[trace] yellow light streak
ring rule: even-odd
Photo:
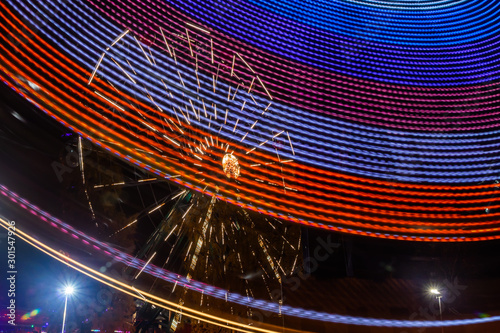
[[[134,292],[139,290],[134,287],[117,280],[95,270],[61,253],[29,235],[21,230],[16,225],[16,236],[20,239],[56,260],[81,273],[101,283],[133,297],[137,296]],[[177,312],[182,309],[183,314],[191,318],[221,327],[232,329],[239,327],[239,331],[247,333],[259,332],[270,333],[279,333],[276,331],[255,327],[250,327],[242,323],[229,320],[189,308],[189,307],[172,302],[142,290],[139,291],[144,297],[149,298],[148,302],[156,306],[164,308],[170,311]],[[10,223],[0,216],[0,224],[3,228],[8,229]]]

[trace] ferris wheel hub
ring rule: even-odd
[[[240,175],[240,166],[237,157],[231,154],[227,154],[223,156],[222,164],[223,170],[227,177],[228,178],[232,178],[237,179]]]

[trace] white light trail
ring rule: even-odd
[[[272,103],[271,101],[266,108],[264,110],[261,115],[265,115],[264,114],[268,109],[271,105]]]
[[[233,101],[238,91],[240,84],[238,84],[236,88],[235,92],[232,98]]]
[[[186,192],[188,190],[184,190],[182,191],[174,196],[174,197],[171,198],[171,200],[173,200]]]
[[[231,73],[230,75],[232,78],[234,71],[235,57],[235,55],[233,55],[232,65],[231,69]]]
[[[170,118],[169,121],[182,133],[180,134],[184,134],[184,133],[181,128],[179,128]],[[179,119],[177,118],[179,122],[180,123]]]
[[[293,155],[295,155],[291,139],[290,140],[290,136],[287,130],[286,134],[287,132],[288,141],[289,139],[290,146],[292,150]]]
[[[103,52],[96,65],[97,66],[95,66],[90,78],[89,79],[87,85],[90,85],[103,59],[105,55],[105,52]]]
[[[176,145],[176,146],[180,146],[180,144],[166,135],[164,135],[162,136]]]
[[[249,94],[252,99],[252,100],[256,106],[257,105],[258,105],[257,101],[255,99],[252,94]]]
[[[181,108],[179,106],[179,110],[188,124],[190,125],[190,121],[189,120],[184,113],[183,113]]]
[[[261,80],[259,76],[255,76],[258,78],[257,79],[261,85],[264,89],[266,93],[271,100],[273,100],[272,96],[271,95],[264,84]]]
[[[150,214],[155,211],[161,208],[165,203],[163,203],[159,205],[153,209],[148,212],[147,214]]]
[[[111,47],[113,46],[126,35],[129,31],[127,28],[123,33],[122,31],[122,34],[117,37],[110,46]]]
[[[165,238],[164,241],[168,241],[167,240],[172,234],[174,232],[178,225],[175,225],[174,227],[170,232]]]
[[[191,23],[187,22],[186,21],[186,25],[187,25],[203,32],[207,34],[211,34],[209,33],[211,32],[201,27]]]
[[[272,137],[274,139],[275,138],[284,132],[284,130],[282,130],[282,131],[276,134]]]
[[[250,66],[243,58],[239,53],[236,53],[236,54],[245,64],[252,72],[253,73],[255,74],[255,72]]]
[[[142,46],[135,36],[134,37],[134,38],[142,51],[148,61],[152,66],[153,64],[148,56],[144,50]]]
[[[234,133],[237,127],[239,120],[239,118],[237,118],[237,120],[233,129],[233,133]]]
[[[156,64],[156,63],[151,51],[151,48],[148,46],[149,53],[152,60],[154,64],[155,66]]]
[[[187,28],[185,29],[188,42],[190,53],[191,57],[195,56],[194,55],[192,47],[191,42],[189,35],[189,32]]]
[[[255,81],[255,77],[254,76],[249,87],[248,92],[249,94],[250,92],[253,87]]]
[[[196,69],[195,73],[197,80],[198,87],[201,88],[201,85],[199,79],[197,70]]]
[[[155,128],[148,124],[142,121],[141,121],[143,124],[149,128],[154,132],[158,132]]]
[[[125,109],[113,101],[109,99],[97,91],[94,91],[98,96],[104,99],[111,104],[117,108],[123,111],[125,111]]]
[[[84,189],[89,206],[90,211],[91,211],[93,221],[95,218],[95,213],[88,193],[87,188],[85,185],[84,163],[83,158],[83,153],[82,140],[80,135],[78,138],[78,143],[79,161],[82,178]]]
[[[211,61],[213,65],[214,63],[214,59],[213,44],[213,40],[211,37],[210,41],[211,49]]]
[[[138,182],[142,182],[151,181],[157,180],[157,178],[149,178],[147,179],[139,179]]]
[[[183,80],[181,75],[179,71],[180,70],[177,70],[178,76],[179,74],[180,81],[184,88],[186,88],[186,87]]]
[[[150,262],[154,257],[156,255],[156,251],[145,264],[141,269],[137,275],[136,275],[134,279],[137,279],[138,277],[142,272],[145,268]]]
[[[187,214],[193,206],[193,204],[191,204],[184,214],[183,213],[182,219],[184,219]]]
[[[130,68],[133,72],[136,76],[137,74],[128,60],[127,58],[126,60]]]
[[[137,223],[138,220],[136,219],[124,227],[114,233],[113,234],[108,237],[110,237],[118,233],[136,223]]]
[[[136,288],[132,286],[132,287],[136,292],[143,300],[147,301],[147,300]]]
[[[79,161],[82,178],[83,185],[85,185],[84,167],[82,147],[82,140],[80,135],[78,138],[78,143]]]
[[[191,99],[189,99],[190,104],[192,108],[194,114],[197,120],[200,120],[200,118],[196,111]]]
[[[172,48],[172,52],[174,60],[176,64],[177,65],[178,65],[176,57],[175,50],[176,49]]]
[[[160,26],[160,30],[164,40],[166,46],[169,53],[172,58],[173,56],[173,55],[168,43],[163,32],[163,30]]]

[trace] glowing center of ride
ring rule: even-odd
[[[237,179],[240,175],[240,168],[238,160],[235,156],[230,154],[226,154],[223,158],[222,162],[223,170],[227,177],[230,178],[234,177],[234,179]]]

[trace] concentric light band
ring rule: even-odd
[[[495,316],[483,318],[437,321],[424,321],[402,320],[381,319],[345,316],[292,307],[285,305],[280,307],[279,303],[254,299],[234,293],[229,293],[225,290],[196,281],[144,262],[93,238],[89,236],[47,213],[2,185],[0,185],[0,193],[12,202],[53,227],[79,241],[93,250],[101,251],[112,259],[138,269],[143,268],[143,272],[164,280],[209,296],[227,300],[234,303],[273,313],[281,313],[291,316],[335,323],[368,326],[393,327],[445,327],[477,324],[500,321],[500,316]]]
[[[500,217],[497,181],[500,171],[498,124],[499,109],[497,99],[500,94],[490,65],[497,66],[496,60],[484,49],[488,61],[463,67],[471,76],[476,67],[488,72],[487,84],[475,86],[459,72],[450,72],[449,76],[463,87],[446,88],[446,81],[439,81],[442,88],[413,87],[380,83],[381,77],[360,81],[354,72],[337,69],[329,71],[321,70],[319,64],[307,65],[268,52],[257,45],[246,45],[233,36],[223,35],[221,26],[208,27],[202,22],[194,22],[177,9],[162,7],[158,1],[142,1],[140,7],[121,1],[103,3],[94,0],[86,2],[9,2],[17,13],[2,15],[3,54],[9,55],[2,60],[3,79],[11,85],[21,85],[37,105],[66,126],[129,161],[179,184],[210,194],[220,190],[220,198],[241,206],[294,222],[348,233],[395,239],[429,241],[473,241],[499,238]],[[241,54],[262,77],[274,97],[272,107],[253,132],[245,136],[245,118],[250,125],[262,109],[250,103],[233,112],[227,128],[218,131],[204,122],[194,121],[189,131],[189,140],[217,135],[222,143],[233,142],[244,136],[246,143],[256,145],[263,138],[286,130],[293,142],[293,150],[282,150],[280,156],[294,161],[283,165],[274,164],[276,147],[264,145],[250,154],[245,154],[245,143],[235,142],[236,154],[243,172],[238,184],[227,179],[219,163],[206,160],[201,163],[191,156],[181,162],[161,156],[175,157],[180,151],[163,137],[173,138],[175,130],[168,130],[169,121],[176,121],[161,87],[154,82],[154,76],[161,76],[178,97],[185,91],[221,106],[228,106],[225,95],[203,91],[197,92],[188,50],[176,46],[180,63],[168,55],[162,41],[153,37],[164,28],[169,43],[176,45],[175,36],[185,34],[187,21],[209,30],[219,57],[229,63],[235,51]],[[102,53],[123,30],[124,26],[150,45],[157,66],[153,72],[139,45],[128,35],[112,49],[117,59],[103,58],[102,65],[108,73],[108,77],[96,77],[89,88],[86,82]],[[135,68],[135,77],[151,76],[144,86],[157,108],[126,83],[121,68]],[[458,65],[458,50],[465,51],[468,40],[459,45],[443,47],[454,56],[448,59],[442,57],[441,49],[428,61]],[[387,47],[389,51],[371,60],[380,67],[396,53],[394,47]],[[210,65],[201,59],[199,77],[203,82],[211,79]],[[432,48],[411,46],[405,50],[417,56],[427,57]],[[140,117],[131,110],[139,105],[149,123],[144,125]],[[455,8],[443,8],[431,15],[449,15]],[[255,105],[265,105],[265,93],[255,96]],[[275,185],[284,174],[289,191]],[[34,82],[43,89],[36,92],[21,80]],[[226,91],[232,79],[228,76],[218,84]],[[34,32],[16,17],[21,17],[39,32]],[[411,14],[407,12],[387,15],[402,15],[411,21]],[[184,89],[177,83],[179,76],[183,78]],[[262,170],[250,165],[270,165]],[[51,45],[41,40],[41,36],[51,40]],[[222,119],[217,119],[212,124],[222,125]],[[462,58],[475,61],[470,54]],[[298,34],[293,27],[286,32]],[[484,40],[497,37],[484,35]],[[354,58],[352,64],[362,64]],[[457,103],[469,103],[453,108]]]

